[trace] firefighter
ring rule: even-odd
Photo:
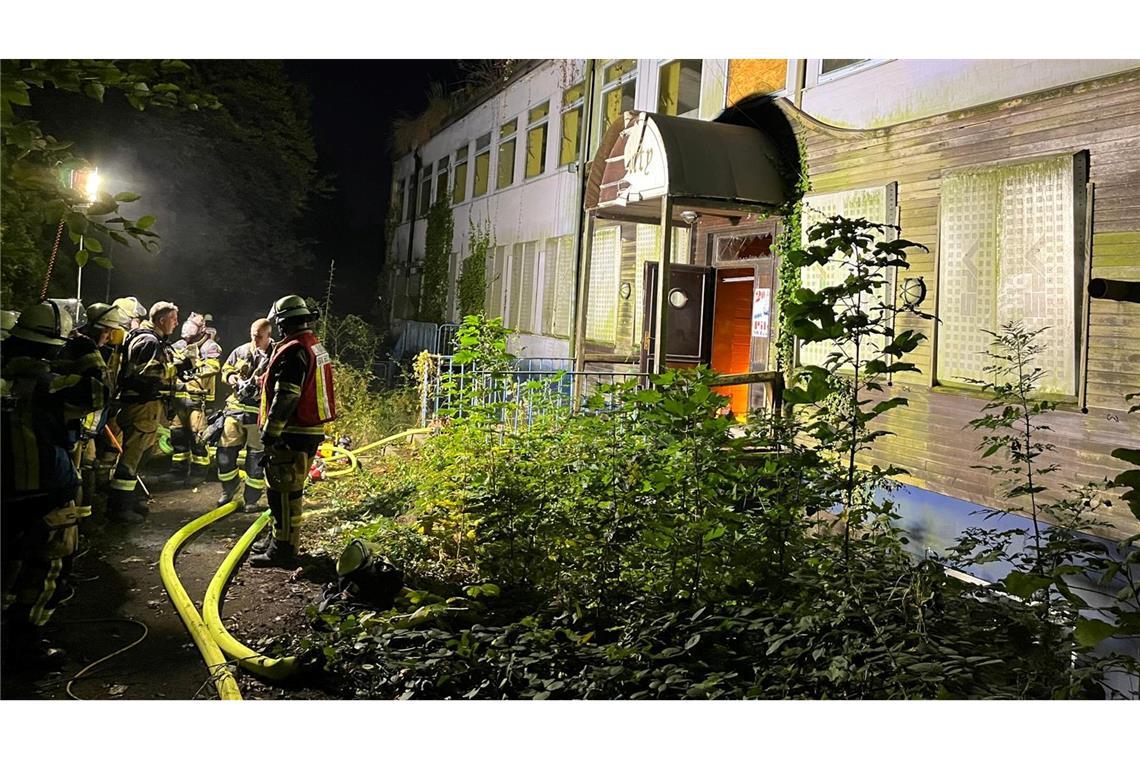
[[[314,455],[323,438],[325,423],[336,418],[331,358],[313,331],[313,325],[319,314],[298,295],[289,295],[275,301],[268,316],[282,334],[282,340],[274,350],[265,374],[259,414],[259,425],[266,454],[265,472],[269,490],[268,497],[272,518],[270,538],[264,550],[250,557],[251,566],[291,567],[296,565],[295,554],[303,509],[303,490]]]
[[[220,506],[233,500],[241,483],[238,473],[237,459],[243,445],[246,451],[245,461],[246,473],[243,496],[246,511],[254,511],[265,487],[261,462],[263,447],[257,423],[260,383],[267,367],[272,347],[271,332],[273,327],[267,319],[258,319],[250,325],[250,341],[234,349],[222,367],[221,378],[232,390],[226,402],[222,429],[217,451],[218,477],[221,484]]]
[[[124,318],[125,323],[124,326],[128,332],[138,327],[147,317],[147,311],[138,298],[131,296],[116,298],[112,305],[116,306]]]
[[[182,327],[180,340],[172,345],[176,360],[186,363],[190,368],[182,377],[187,387],[175,394],[173,406],[174,413],[170,425],[172,453],[170,476],[175,481],[186,481],[189,464],[189,483],[199,483],[205,480],[210,461],[206,445],[202,437],[206,429],[206,406],[214,400],[217,376],[220,372],[221,347],[208,336],[203,316],[193,312]]]
[[[20,653],[7,661],[22,664],[53,664],[66,656],[42,637],[42,628],[49,620],[59,600],[59,576],[78,543],[78,515],[74,502],[78,479],[70,454],[66,416],[69,410],[81,408],[93,394],[91,380],[81,375],[54,373],[51,364],[72,331],[72,316],[56,302],[44,301],[24,311],[0,349],[0,372],[3,400],[0,427],[0,451],[4,505],[0,510],[6,647]]]
[[[168,339],[178,327],[178,307],[171,302],[160,301],[151,306],[149,317],[125,337],[123,359],[119,379],[119,410],[115,419],[122,432],[122,452],[112,478],[108,507],[109,516],[116,522],[139,523],[149,510],[138,498],[136,490],[139,466],[144,456],[155,444],[159,425],[164,416],[164,402],[185,385],[176,379],[178,370]]]

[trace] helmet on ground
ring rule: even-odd
[[[49,300],[37,304],[23,311],[11,331],[12,336],[39,343],[55,346],[63,345],[73,329],[73,321],[70,314],[54,301]]]
[[[145,319],[147,316],[147,311],[140,301],[135,296],[129,296],[116,299],[112,305],[118,307],[126,322],[132,319]]]
[[[319,311],[306,303],[305,299],[298,295],[287,295],[274,302],[267,317],[272,322],[279,325],[288,320],[308,321],[315,320],[319,315]]]
[[[79,299],[73,298],[64,299],[60,298],[46,299],[53,303],[60,309],[67,312],[71,316],[72,322],[72,329],[75,330],[82,328],[87,324],[88,320],[85,307]]]
[[[86,312],[87,324],[103,328],[117,328],[122,326],[124,322],[124,315],[118,306],[108,304],[100,302],[96,302],[87,307]]]

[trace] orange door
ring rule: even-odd
[[[752,267],[744,269],[722,269],[717,271],[713,325],[711,360],[710,365],[713,370],[725,374],[750,372],[752,306],[755,281],[755,271]],[[736,418],[742,420],[746,417],[749,406],[749,385],[737,385],[713,389],[729,399],[732,412]]]

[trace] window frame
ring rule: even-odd
[[[600,76],[602,84],[599,88],[598,129],[599,140],[610,126],[605,120],[606,116],[605,111],[606,95],[615,90],[622,89],[627,85],[632,84],[633,88],[631,99],[636,106],[637,88],[637,77],[640,67],[637,59],[609,59],[602,67]],[[633,61],[633,67],[620,75],[612,81],[607,83],[605,79],[607,69],[618,61],[629,60]]]
[[[863,59],[858,62],[839,68],[825,74],[822,70],[822,59],[815,59],[815,84],[824,84],[880,65],[887,62],[892,59]]]
[[[453,164],[451,185],[451,202],[453,206],[461,203],[467,200],[466,193],[467,176],[469,149],[469,145],[463,145],[455,150]],[[462,166],[462,178],[460,178],[460,169]],[[457,199],[456,195],[457,191],[460,195]]]
[[[527,124],[525,132],[523,182],[541,176],[546,172],[546,155],[549,145],[549,129],[551,109],[550,108],[551,101],[549,98],[544,102],[527,110]],[[530,162],[531,134],[542,129],[541,145],[538,160],[538,172],[530,174]],[[545,106],[545,113],[536,119],[533,115],[535,111]]]
[[[435,185],[433,195],[433,205],[438,202],[441,196],[449,196],[450,190],[449,182],[450,168],[450,153],[439,158],[435,165]],[[448,205],[450,206],[450,198],[448,198]]]
[[[492,132],[488,132],[476,138],[475,145],[476,149],[472,160],[473,166],[473,181],[471,199],[478,198],[487,195],[490,190],[491,156]],[[478,182],[479,178],[478,169],[479,159],[486,156],[486,175],[483,190],[480,192],[478,188]],[[485,139],[486,141],[485,145],[480,149],[479,144]]]
[[[586,81],[583,79],[562,90],[560,114],[560,125],[558,167],[568,166],[578,162],[581,155],[581,142],[583,131],[583,120],[585,109]],[[577,111],[577,128],[574,135],[573,144],[573,158],[563,161],[563,146],[566,142],[566,118],[572,111]],[[581,88],[575,100],[567,102],[567,95],[577,88]]]
[[[392,200],[392,209],[397,224],[405,223],[406,203],[406,178],[401,177],[397,180],[395,189]]]
[[[674,59],[664,59],[658,62],[656,105],[655,113],[683,118],[699,118],[700,113],[702,90],[702,84],[704,73],[704,59]],[[699,65],[699,69],[696,101],[693,108],[683,113],[668,114],[661,110],[661,81],[666,67],[675,63],[681,63],[681,69],[685,60],[696,61]]]
[[[515,164],[517,163],[518,131],[519,114],[502,123],[498,130],[499,137],[496,143],[495,172],[496,176],[495,189],[497,191],[506,189],[515,184]],[[510,177],[506,183],[502,182],[504,165],[509,165]],[[510,144],[510,162],[504,162],[503,150]],[[504,131],[510,126],[511,131],[504,135]]]
[[[434,184],[434,163],[426,163],[421,168],[421,175],[417,186],[418,194],[417,199],[419,203],[416,210],[418,218],[426,217],[432,196]]]

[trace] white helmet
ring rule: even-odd
[[[22,312],[11,330],[12,336],[35,342],[56,346],[63,345],[73,329],[74,322],[69,312],[53,300],[48,300],[35,305]]]

